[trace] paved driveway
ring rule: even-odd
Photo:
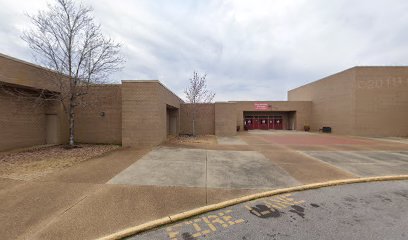
[[[327,163],[350,172],[358,176],[366,176],[364,177],[373,176],[389,175],[402,174],[408,174],[408,151],[322,151],[318,152],[312,151],[307,151],[305,153]]]
[[[407,226],[408,218],[408,181],[391,181],[386,182],[362,183],[331,187],[279,195],[243,203],[223,209],[196,216],[190,219],[127,238],[134,240],[161,239],[177,240],[188,239],[249,239],[361,239],[399,239],[404,240],[408,238]]]
[[[111,179],[108,183],[113,184],[147,185],[197,187],[220,188],[263,189],[275,188],[295,185],[300,184],[284,170],[280,167],[272,162],[263,155],[255,151],[239,151],[209,150],[178,148],[158,147]]]
[[[233,189],[270,189],[322,181],[355,177],[408,174],[408,144],[356,137],[289,131],[252,131],[233,137],[218,137],[215,150],[199,149],[192,149],[180,147],[158,147],[108,181],[109,184],[116,184],[158,186],[168,186]],[[231,149],[246,149],[246,151],[230,150]]]

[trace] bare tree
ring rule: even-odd
[[[52,92],[47,92],[49,99],[59,100],[63,105],[69,121],[69,145],[74,147],[75,110],[77,106],[83,104],[83,96],[88,94],[88,89],[91,85],[101,83],[113,72],[120,69],[124,61],[119,53],[120,45],[116,43],[111,39],[103,36],[100,25],[95,23],[92,14],[92,9],[91,7],[76,3],[72,0],[56,0],[54,4],[48,4],[48,9],[45,11],[41,11],[36,15],[29,16],[33,24],[33,28],[23,34],[22,39],[27,42],[29,46],[35,53],[35,57],[39,62],[39,64],[49,69],[50,79],[56,89],[55,94]]]
[[[193,75],[193,76],[190,80],[189,86],[186,88],[184,92],[186,95],[187,102],[191,104],[191,109],[190,107],[192,119],[192,133],[194,137],[195,135],[195,123],[198,105],[199,104],[212,102],[215,96],[215,93],[207,89],[206,78],[207,74],[205,74],[201,76],[195,71],[194,70]]]

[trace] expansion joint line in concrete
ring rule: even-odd
[[[208,186],[207,182],[208,178],[208,150],[206,150],[206,154],[205,167],[205,195],[206,200],[205,202],[207,206],[208,203],[208,189],[207,184]]]
[[[61,216],[63,215],[76,206],[88,197],[89,194],[86,195],[82,197],[77,201],[67,208],[60,213],[59,216],[55,217],[56,216],[51,217],[50,221],[48,221],[44,224],[42,224],[34,231],[33,231],[32,235],[35,236],[44,229],[45,229],[54,222],[56,218]]]
[[[365,178],[357,178],[338,180],[324,182],[304,185],[280,189],[258,193],[225,201],[217,204],[208,205],[184,212],[148,222],[140,225],[125,229],[119,232],[100,238],[100,240],[109,240],[120,239],[158,227],[168,224],[174,223],[194,216],[228,207],[257,199],[287,193],[316,189],[326,187],[356,183],[363,183],[381,181],[387,181],[408,180],[408,175],[396,175],[392,176],[371,177]]]
[[[72,205],[72,206],[69,207],[60,214],[61,215],[65,214],[67,212],[74,207],[84,200],[84,199],[88,197],[88,195],[86,195],[83,197]]]

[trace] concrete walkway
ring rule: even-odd
[[[344,170],[352,173],[358,176],[368,177],[370,176],[393,175],[391,174],[402,175],[408,173],[408,151],[392,151],[394,152],[382,151],[333,151],[319,152],[309,151],[305,153],[320,160]]]
[[[114,177],[107,183],[112,184],[149,185],[158,186],[173,186],[234,189],[262,189],[279,188],[300,184],[284,170],[270,161],[261,154],[254,151],[222,151],[175,148],[160,147],[155,149]]]
[[[217,143],[221,145],[246,145],[248,144],[239,137],[240,136],[225,137],[221,137],[217,136]]]
[[[124,149],[84,162],[60,172],[30,182],[0,179],[0,235],[5,239],[93,239],[152,220],[191,209],[266,190],[287,186],[369,175],[381,175],[392,173],[408,173],[405,164],[408,145],[393,142],[350,137],[290,132],[268,132],[268,134],[245,133],[236,136],[247,145],[225,144],[210,144],[188,148],[184,146],[160,147],[153,149]],[[359,156],[350,160],[371,159],[365,164],[349,162],[351,156]],[[365,165],[375,165],[388,167],[371,167],[369,174],[363,171]]]
[[[19,181],[0,178],[0,232],[3,239],[94,239],[125,228],[143,223],[164,216],[241,196],[256,193],[265,189],[227,189],[204,187],[163,186],[155,185],[145,186],[130,184],[106,184],[107,181],[138,161],[142,157],[151,150],[148,149],[124,149],[119,151],[115,151],[105,156],[87,161],[58,173],[50,175],[34,182]],[[152,151],[153,157],[156,151]]]

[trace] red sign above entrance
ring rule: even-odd
[[[268,110],[270,107],[271,106],[267,103],[254,103],[254,109],[257,110]]]

